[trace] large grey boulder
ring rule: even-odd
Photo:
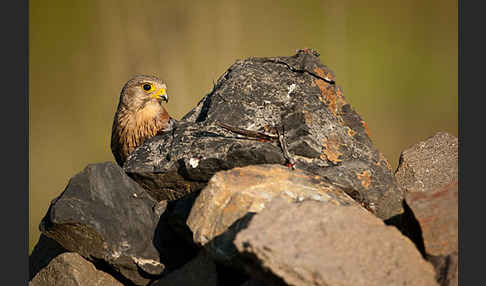
[[[247,257],[246,270],[255,276],[265,280],[268,285],[321,286],[354,285],[375,285],[379,286],[398,285],[438,285],[434,278],[434,271],[432,265],[425,261],[413,243],[393,226],[386,226],[382,221],[358,206],[346,206],[309,200],[298,203],[290,203],[283,199],[277,197],[262,211],[254,216],[246,229],[237,234],[235,241],[238,250]]]
[[[346,190],[348,194],[379,217],[385,219],[402,212],[402,193],[398,186],[387,161],[371,142],[365,122],[344,98],[343,91],[336,85],[333,73],[321,63],[316,53],[311,50],[301,50],[291,57],[253,58],[237,61],[219,78],[212,91],[201,100],[172,130],[148,140],[128,157],[123,170],[148,190],[156,200],[173,200],[202,189],[216,172],[249,165],[264,164],[295,164],[295,168],[315,174],[332,184]]]
[[[187,219],[187,223],[193,234],[194,242],[205,247],[214,258],[223,263],[233,263],[238,253],[233,243],[234,238],[238,232],[245,228],[252,215],[261,211],[276,197],[280,197],[292,202],[307,200],[314,200],[339,205],[359,205],[341,189],[321,180],[319,176],[299,170],[292,170],[282,165],[252,165],[244,167],[218,172],[211,179],[196,200]]]

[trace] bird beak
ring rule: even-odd
[[[160,99],[166,102],[168,102],[168,96],[165,88],[161,88],[155,93],[150,96],[152,98],[156,99]]]

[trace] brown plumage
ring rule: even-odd
[[[161,131],[167,131],[172,128],[174,121],[162,105],[162,101],[168,102],[168,97],[166,91],[166,85],[158,78],[154,76],[142,75],[137,75],[128,81],[122,89],[117,110],[114,117],[111,140],[111,149],[117,163],[122,166],[130,153],[147,139],[151,138]]]

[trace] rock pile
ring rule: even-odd
[[[42,235],[30,257],[30,285],[362,285],[457,285],[457,139],[443,132],[403,152],[397,172],[393,174],[387,161],[371,142],[365,123],[345,99],[331,71],[320,62],[316,51],[305,49],[290,57],[252,58],[235,62],[219,79],[211,92],[170,131],[148,140],[133,152],[122,167],[110,162],[91,164],[71,179],[63,193],[53,200],[40,225]]]

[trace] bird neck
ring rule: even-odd
[[[147,103],[140,109],[133,114],[133,119],[135,120],[134,124],[136,129],[142,128],[146,125],[158,125],[163,118],[165,114],[169,115],[163,106],[157,102],[152,101]]]
[[[123,153],[127,155],[146,140],[156,135],[160,131],[166,129],[169,123],[170,117],[164,107],[159,104],[146,104],[145,106],[137,111],[123,110],[119,115],[118,120],[119,124],[118,137],[122,146]]]

